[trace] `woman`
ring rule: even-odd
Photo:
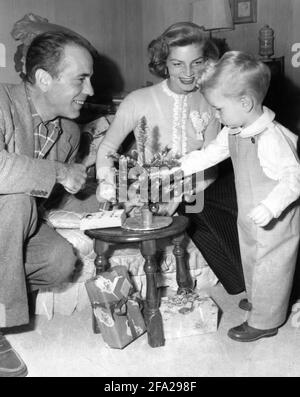
[[[98,200],[115,198],[114,172],[112,160],[106,157],[109,152],[115,152],[130,132],[134,130],[135,138],[138,139],[141,120],[146,117],[147,125],[147,139],[145,145],[145,159],[149,161],[155,153],[167,147],[171,150],[171,155],[177,155],[181,156],[193,150],[202,148],[215,138],[220,129],[220,125],[212,110],[198,89],[197,84],[198,79],[205,70],[207,64],[211,59],[216,60],[219,55],[217,47],[209,40],[205,38],[199,26],[189,22],[180,22],[171,26],[161,35],[150,43],[148,47],[150,61],[149,66],[150,71],[164,80],[159,83],[149,87],[139,89],[129,94],[121,104],[111,125],[98,150],[96,168],[99,185],[97,191]],[[211,184],[216,178],[215,169],[210,169],[205,172],[202,190]],[[166,212],[171,215],[176,209],[179,203],[169,203],[160,213]],[[222,283],[222,272],[215,271],[213,265],[207,260]],[[209,238],[212,245],[214,245],[214,235]],[[201,244],[195,241],[202,254]],[[224,287],[230,292],[230,288],[223,283]],[[240,293],[243,289],[243,286],[238,288]],[[197,218],[197,229],[200,221]],[[235,218],[232,223],[235,229]],[[191,219],[198,214],[192,214]]]
[[[215,119],[211,109],[195,85],[205,67],[207,60],[218,58],[218,50],[212,43],[204,38],[202,32],[198,26],[191,23],[177,23],[169,28],[160,36],[149,44],[148,50],[150,58],[149,67],[150,71],[165,80],[152,86],[136,90],[128,95],[121,104],[111,125],[99,149],[97,159],[97,178],[107,180],[107,174],[112,172],[103,167],[112,167],[112,161],[106,158],[107,153],[116,151],[130,132],[134,131],[135,137],[138,138],[139,126],[142,118],[146,117],[148,134],[146,145],[146,160],[150,160],[157,151],[167,147],[171,149],[173,154],[183,155],[192,150],[201,148],[205,144],[215,138],[219,128],[219,122]]]

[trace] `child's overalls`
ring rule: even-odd
[[[248,324],[253,327],[260,329],[271,329],[279,326],[285,321],[292,284],[298,249],[300,226],[300,213],[299,206],[294,204],[284,211],[278,219],[274,219],[265,227],[257,226],[247,215],[268,195],[278,182],[266,176],[260,164],[257,152],[259,138],[264,132],[260,134],[245,138],[235,135],[229,135],[229,149],[234,168],[238,207],[238,229],[241,255],[248,299],[252,304],[252,309],[249,313]]]

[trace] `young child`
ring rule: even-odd
[[[283,126],[274,120],[275,114],[261,104],[268,90],[270,79],[269,67],[248,54],[236,51],[229,51],[212,67],[201,83],[204,96],[214,109],[224,127],[215,139],[204,149],[189,153],[181,159],[181,168],[185,176],[206,169],[231,156],[234,169],[238,206],[238,224],[239,240],[248,300],[241,303],[248,303],[249,316],[246,322],[229,330],[228,336],[236,341],[248,342],[277,334],[279,326],[285,322],[292,284],[299,242],[300,214],[299,207],[295,201],[300,196],[300,166],[296,151],[297,137]]]

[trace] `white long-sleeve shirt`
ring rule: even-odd
[[[298,198],[300,194],[300,166],[298,157],[296,153],[297,141],[298,137],[286,128],[274,120],[275,114],[269,109],[264,106],[263,113],[256,121],[246,128],[232,129],[225,127],[221,130],[217,137],[204,149],[191,152],[182,158],[181,163],[181,168],[185,176],[201,171],[222,161],[230,156],[228,140],[228,134],[239,134],[241,138],[247,138],[258,135],[258,159],[265,175],[274,180],[279,181],[275,187],[262,202],[272,213],[275,218],[279,217],[284,209]]]

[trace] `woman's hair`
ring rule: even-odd
[[[155,74],[156,76],[164,78],[168,77],[168,72],[166,66],[166,62],[170,52],[170,48],[185,46],[192,44],[199,44],[203,49],[203,58],[217,60],[219,57],[219,51],[215,44],[204,36],[203,31],[198,25],[190,22],[180,22],[172,25],[156,39],[152,40],[148,46],[149,62],[148,66],[151,73]]]
[[[261,103],[265,97],[269,87],[271,74],[267,65],[256,59],[253,55],[239,51],[227,51],[217,62],[213,63],[209,66],[201,77],[200,85],[202,90],[203,91],[211,89],[221,89],[224,96],[229,97],[240,97],[246,94],[250,94],[256,98],[257,102]]]
[[[35,84],[35,72],[40,68],[46,71],[53,77],[57,77],[60,72],[61,61],[63,60],[64,54],[64,50],[67,45],[73,45],[85,48],[92,54],[92,49],[87,42],[86,42],[78,36],[71,33],[60,31],[51,32],[47,32],[37,35],[32,41],[26,53],[25,68],[26,69],[25,80],[31,84]]]

